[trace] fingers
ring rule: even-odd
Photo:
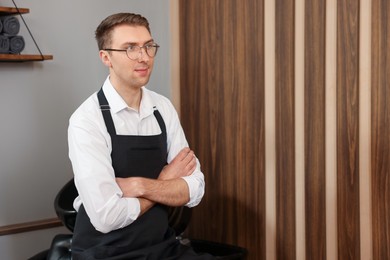
[[[184,176],[186,176],[191,175],[194,171],[196,167],[197,163],[195,155],[193,151],[189,151],[185,158],[181,161],[182,165],[184,166],[184,170],[183,172]]]
[[[187,156],[190,151],[191,151],[189,147],[186,147],[182,149],[176,156],[172,161],[181,161]]]
[[[195,155],[193,151],[191,149],[187,154],[182,160],[182,163],[186,165],[190,163],[191,161],[195,159]]]
[[[194,152],[187,147],[186,147],[182,149],[172,161],[172,162],[177,163],[184,163],[182,164],[186,165],[191,162],[194,158],[195,156]]]
[[[195,170],[197,165],[195,154],[192,158],[192,160],[187,164],[186,169],[187,176],[191,175]]]
[[[169,164],[169,165],[165,166],[159,176],[159,179],[163,180],[167,180],[182,177],[191,175],[195,170],[197,165],[197,161],[194,152],[187,147],[183,148]]]

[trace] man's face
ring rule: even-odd
[[[105,51],[100,51],[106,53],[107,57],[107,61],[105,63],[110,69],[110,80],[115,88],[134,88],[138,89],[147,84],[152,72],[154,62],[154,58],[149,57],[143,48],[142,48],[138,59],[132,60],[127,57],[126,52],[120,52],[112,51],[108,53]],[[148,30],[142,26],[137,26],[121,25],[114,28],[112,35],[112,44],[107,48],[118,49],[127,49],[129,46],[134,45],[143,46],[148,43],[153,43],[153,40]]]

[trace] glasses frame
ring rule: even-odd
[[[107,51],[113,51],[122,52],[126,52],[126,56],[131,60],[137,60],[141,58],[142,56],[142,49],[144,49],[146,54],[149,56],[147,57],[153,58],[157,55],[158,49],[160,46],[157,44],[155,43],[151,44],[149,43],[142,46],[136,45],[132,45],[130,46],[126,49],[117,49],[107,48],[102,50]],[[128,53],[128,49],[131,47],[139,47],[138,57],[134,59],[130,58]],[[147,48],[148,46],[152,46],[156,48],[156,50],[154,56],[151,56],[148,52]]]

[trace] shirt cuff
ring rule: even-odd
[[[121,227],[121,228],[125,227],[129,225],[137,219],[141,213],[139,200],[136,198],[125,198],[127,202],[128,205],[127,210],[127,216],[125,221]]]
[[[189,207],[193,207],[199,204],[203,194],[199,196],[199,185],[198,181],[191,176],[184,176],[186,177],[181,177],[187,184],[188,185],[189,193],[189,201],[185,206]]]

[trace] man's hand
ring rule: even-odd
[[[142,188],[142,177],[130,177],[126,178],[116,178],[116,181],[118,185],[122,191],[124,197],[132,197],[136,198],[141,197],[143,193]]]
[[[172,161],[168,165],[164,167],[160,174],[158,178],[160,180],[170,180],[182,177],[191,175],[194,171],[196,168],[196,158],[193,151],[189,148],[187,147],[182,149]]]

